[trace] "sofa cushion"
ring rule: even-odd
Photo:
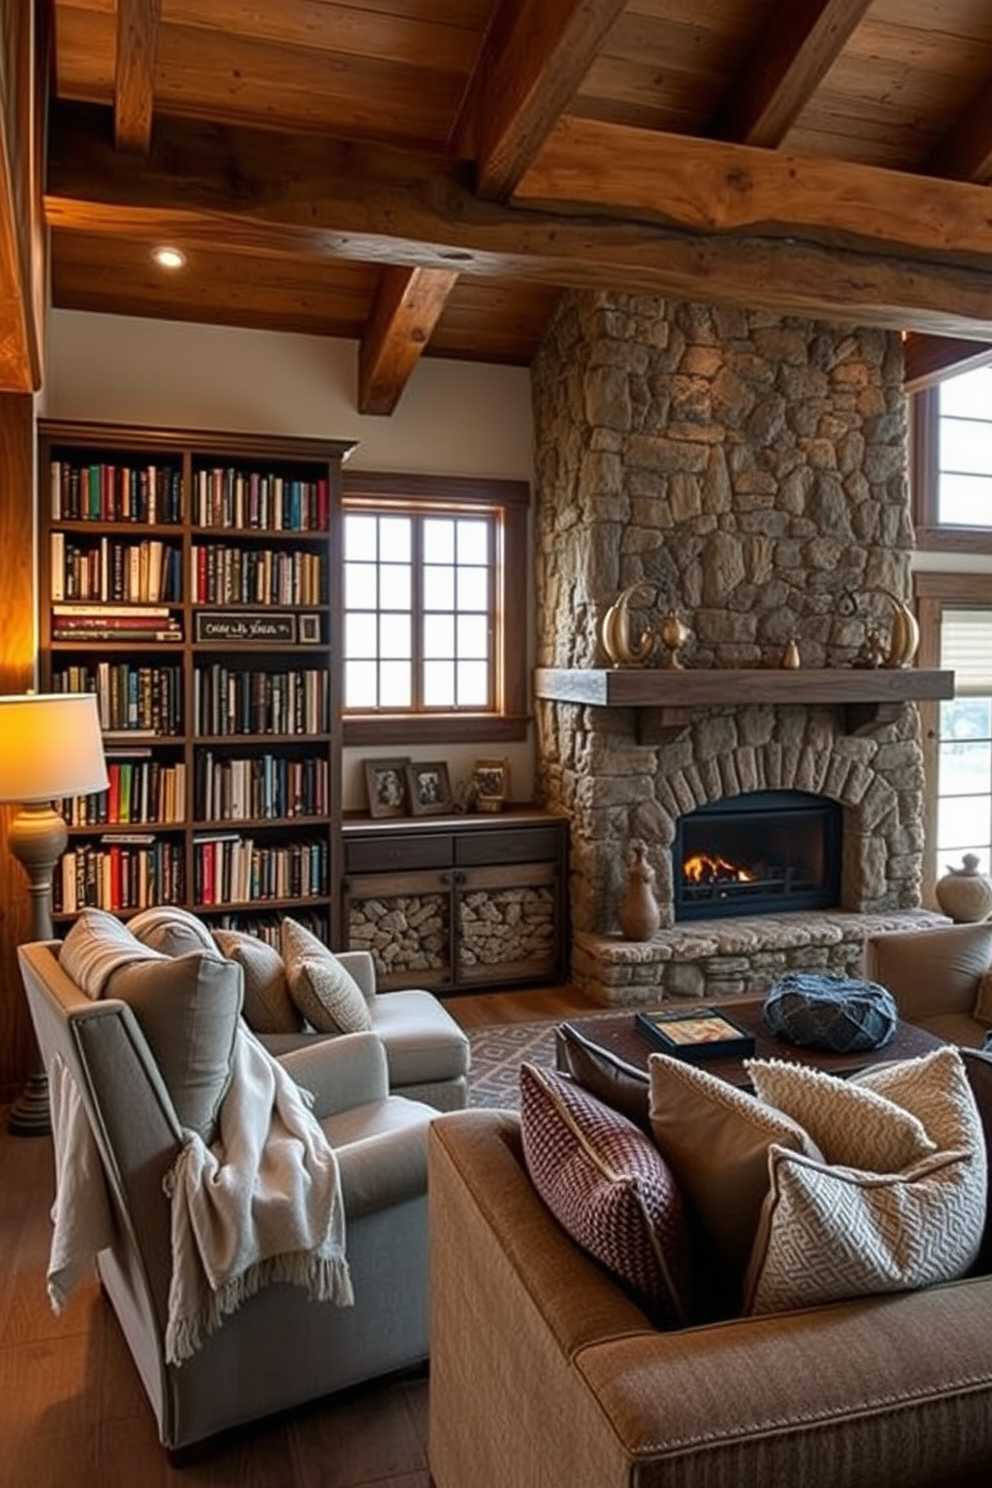
[[[141,911],[128,921],[127,927],[131,934],[145,945],[168,956],[178,956],[201,950],[212,951],[216,949],[210,931],[201,919],[186,909],[176,906],[154,906]]]
[[[303,1018],[290,996],[285,966],[280,951],[259,937],[246,932],[219,928],[213,932],[213,939],[221,954],[241,966],[244,976],[244,1016],[250,1028],[257,1034],[289,1034],[299,1032],[303,1027]]]
[[[337,958],[316,935],[288,916],[281,923],[281,946],[290,995],[298,1010],[311,1026],[318,1031],[332,1033],[367,1031],[373,1027],[368,1005],[358,984]]]
[[[371,1010],[372,1027],[385,1046],[389,1071],[390,1084],[393,1089],[461,1078],[467,1074],[470,1061],[470,1048],[467,1035],[439,1000],[430,992],[420,989],[405,989],[376,995]]]
[[[230,1079],[231,1058],[242,1005],[242,974],[240,968],[220,956],[215,949],[170,958],[140,943],[119,920],[103,911],[86,910],[67,932],[59,956],[61,966],[87,996],[119,998],[131,1007],[171,1097],[180,1125],[198,1132],[208,1142],[213,1137],[218,1112]]]
[[[821,1155],[797,1121],[761,1103],[756,1097],[699,1068],[661,1053],[650,1055],[651,1127],[657,1146],[671,1168],[686,1205],[710,1287],[706,1312],[713,1317],[740,1312],[744,1277],[769,1183],[768,1154],[775,1143],[788,1151]]]
[[[873,1068],[857,1078],[859,1084],[918,1119],[934,1148],[899,1169],[866,1166],[866,1161],[885,1156],[885,1143],[874,1151],[865,1126],[865,1153],[859,1166],[772,1147],[770,1154],[770,1183],[745,1282],[745,1308],[752,1313],[766,1313],[862,1295],[916,1288],[964,1275],[978,1254],[985,1222],[987,1171],[982,1127],[960,1053],[950,1045],[922,1058]],[[840,1079],[797,1067],[790,1077],[792,1092],[785,1091],[792,1109],[809,1104],[792,1097],[803,1080],[816,1086],[815,1104],[821,1131],[828,1124],[822,1114],[828,1086],[835,1086],[844,1113],[828,1134],[828,1151],[850,1153],[851,1140],[837,1135],[853,1109]],[[756,1088],[783,1095],[785,1082],[778,1076],[768,1086],[759,1060],[748,1062]]]
[[[582,1089],[564,1075],[524,1063],[520,1067],[520,1115],[524,1160],[536,1190],[568,1234],[624,1285],[659,1328],[684,1324],[691,1312],[690,1256],[681,1199],[671,1172],[652,1142],[632,1122]]]
[[[925,929],[915,933],[898,932],[873,936],[867,947],[865,972],[893,992],[902,1019],[918,1022],[944,1014],[973,1014],[979,982],[992,965],[992,922],[978,922]]]
[[[600,1045],[589,1040],[572,1025],[566,1022],[556,1030],[557,1064],[578,1084],[602,1101],[620,1112],[650,1134],[650,1088],[648,1073],[630,1065]]]

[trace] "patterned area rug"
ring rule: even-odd
[[[469,1105],[473,1107],[492,1107],[515,1110],[518,1106],[518,1073],[520,1064],[524,1061],[540,1065],[554,1065],[554,1031],[560,1019],[537,1021],[468,1029],[471,1051],[471,1067],[469,1079]]]

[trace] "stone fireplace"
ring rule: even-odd
[[[574,978],[604,1003],[638,1003],[669,996],[764,991],[776,974],[793,967],[853,971],[870,932],[933,920],[919,909],[922,860],[922,760],[917,707],[910,674],[866,667],[873,633],[887,623],[882,591],[908,598],[912,536],[906,470],[906,416],[900,339],[894,334],[621,294],[573,293],[564,298],[533,368],[537,487],[539,766],[544,797],[572,820],[571,904]],[[692,814],[768,794],[829,802],[835,821],[833,878],[818,902],[748,910],[744,894],[731,915],[686,913],[681,840]],[[690,629],[682,672],[663,669],[663,647],[637,674],[604,672],[599,626],[620,590],[640,584],[632,621],[640,632],[673,610]],[[630,841],[644,839],[655,874],[663,928],[649,943],[624,942],[615,921]],[[768,876],[803,873],[803,864],[764,863]],[[794,641],[802,666],[787,676],[780,664]],[[874,676],[887,707],[857,707],[854,699],[874,696]]]

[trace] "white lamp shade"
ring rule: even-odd
[[[87,794],[107,788],[108,784],[96,696],[88,693],[36,694],[0,697],[0,801],[30,804]]]

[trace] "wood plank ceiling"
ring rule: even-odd
[[[389,414],[421,354],[527,364],[563,286],[606,287],[757,306],[908,331],[909,376],[920,381],[959,359],[984,355],[992,334],[992,7],[987,0],[346,0],[342,0],[54,0],[55,53],[45,194],[55,306],[353,337],[361,342],[358,403],[363,412]],[[150,248],[167,240],[186,254],[186,268],[170,275],[151,262]]]

